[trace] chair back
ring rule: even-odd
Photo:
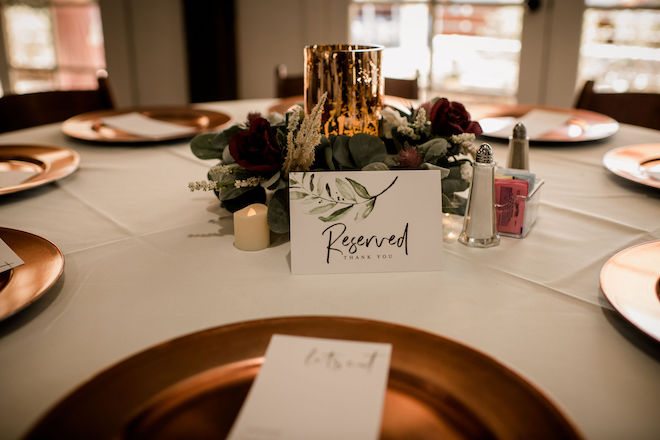
[[[0,133],[46,124],[63,121],[73,116],[90,111],[116,108],[112,96],[107,77],[98,77],[98,89],[90,90],[53,91],[24,94],[7,95],[0,97]]]
[[[613,118],[620,122],[649,128],[660,129],[660,94],[656,93],[596,93],[594,90],[594,80],[588,80],[585,84],[575,104],[575,108],[589,110],[604,114]]]
[[[276,98],[283,98],[302,95],[304,91],[304,79],[303,75],[288,75],[286,65],[280,64],[275,67],[276,85]],[[385,95],[394,96],[411,99],[418,99],[418,83],[416,78],[411,79],[385,78]]]
[[[276,98],[283,98],[302,95],[304,90],[304,79],[303,75],[294,75],[290,76],[288,75],[286,65],[282,64],[277,65],[275,70],[276,80]]]

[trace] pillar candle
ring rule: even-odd
[[[254,251],[264,249],[268,247],[270,243],[270,230],[267,221],[267,205],[255,203],[235,212],[233,216],[234,222],[234,246],[239,249],[249,251]]]

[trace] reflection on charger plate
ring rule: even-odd
[[[648,186],[656,188],[660,188],[660,143],[656,144],[643,144],[620,147],[609,151],[603,158],[603,163],[605,167],[615,174],[626,179]]]

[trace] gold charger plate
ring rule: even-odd
[[[281,99],[267,109],[268,113],[276,113],[285,114],[290,107],[297,104],[303,106],[304,102],[304,95],[299,95]],[[386,95],[384,98],[384,104],[400,109],[404,111],[410,108],[413,104],[408,99],[399,97]]]
[[[656,188],[660,188],[660,180],[656,179],[649,175],[646,170],[651,167],[660,166],[660,144],[638,144],[640,145],[625,146],[608,151],[603,158],[603,163],[605,167],[615,174],[626,179],[645,185]]]
[[[566,113],[571,114],[571,119],[565,124],[530,140],[536,142],[551,142],[555,143],[592,141],[604,139],[616,133],[619,128],[618,122],[609,116],[587,110],[579,109],[523,105],[476,105],[469,108],[472,119],[479,121],[485,136],[492,137],[497,139],[508,140],[508,136],[502,136],[495,133],[502,127],[516,119],[535,109]]]
[[[271,337],[274,333],[341,339],[392,343],[393,349],[380,438],[397,439],[436,439],[501,438],[568,439],[581,438],[576,430],[556,406],[532,385],[493,359],[466,346],[442,337],[411,328],[383,322],[351,318],[318,316],[265,319],[223,326],[187,335],[150,348],[111,367],[81,386],[58,404],[32,429],[26,438],[92,438],[157,439],[184,438],[191,439],[224,438],[232,425],[263,360],[264,353]]]
[[[601,289],[614,308],[625,318],[643,332],[660,342],[660,239],[631,247],[619,252],[607,261],[600,272],[600,283]]]
[[[29,305],[44,294],[61,276],[64,266],[64,258],[60,250],[51,242],[41,237],[22,231],[6,228],[0,228],[0,238],[23,260],[24,264],[11,269],[0,274],[0,320],[9,317]]]
[[[73,138],[88,141],[111,143],[149,143],[189,138],[197,134],[218,130],[230,121],[231,117],[226,114],[219,112],[188,107],[141,107],[118,110],[104,110],[90,112],[75,116],[63,122],[62,127],[63,133]],[[156,120],[194,128],[195,132],[191,134],[175,135],[146,138],[105,125],[101,122],[101,118],[129,113],[137,112]]]
[[[0,188],[0,195],[12,193],[21,191],[49,183],[67,176],[74,172],[79,166],[80,158],[77,152],[64,147],[12,144],[10,145],[0,145],[0,172],[7,171],[28,171],[37,172],[32,177],[18,184]]]

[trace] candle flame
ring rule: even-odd
[[[253,208],[249,208],[247,214],[248,217],[253,216],[257,215],[256,214],[256,210]]]

